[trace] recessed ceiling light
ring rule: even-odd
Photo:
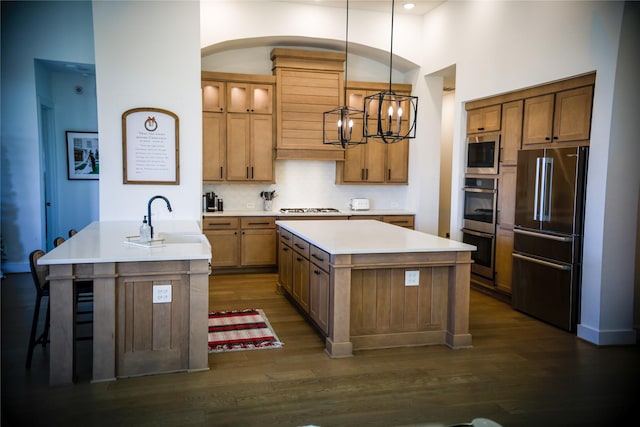
[[[408,10],[414,9],[415,5],[414,3],[404,3],[403,7]]]

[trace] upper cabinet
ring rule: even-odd
[[[585,86],[579,88],[571,89],[525,99],[524,103],[523,146],[535,144],[546,144],[573,141],[589,140],[590,136],[591,112],[593,93],[593,86]]]
[[[202,72],[203,109],[203,181],[212,183],[221,182],[238,182],[270,183],[274,182],[274,165],[273,160],[274,138],[274,88],[275,78],[271,76]]]
[[[251,84],[245,83],[231,82],[227,84],[227,112],[232,113],[244,113],[267,114],[272,114],[273,110],[273,85],[261,84]]]
[[[353,146],[345,150],[345,160],[336,163],[336,184],[408,184],[408,169],[409,139],[392,144],[385,144],[375,140],[370,140],[365,144]],[[388,84],[364,82],[347,82],[347,89],[348,105],[353,108],[364,110],[364,98],[388,89]],[[392,86],[392,90],[399,94],[411,94],[411,85],[405,84],[396,84]],[[353,133],[354,138],[361,138],[363,123],[359,120],[354,122]],[[375,126],[375,121],[369,125]],[[375,107],[370,111],[376,111]]]
[[[204,112],[214,112],[221,113],[225,111],[225,84],[224,82],[208,80],[201,80],[202,98],[202,108]]]
[[[467,110],[467,134],[472,134],[477,133],[499,131],[501,127],[501,104],[486,107]]]
[[[339,147],[323,144],[323,113],[342,105],[345,54],[341,53],[277,48],[272,50],[271,57],[276,83],[276,159],[344,160],[344,150]]]
[[[523,113],[523,99],[502,104],[502,123],[500,155],[500,161],[501,165],[517,165],[517,151],[521,148]]]

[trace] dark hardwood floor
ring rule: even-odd
[[[209,372],[179,373],[123,379],[111,382],[90,384],[90,342],[79,342],[78,382],[75,386],[48,387],[48,350],[36,349],[31,370],[24,368],[34,295],[29,275],[17,274],[2,280],[2,426],[304,426],[438,426],[469,422],[476,417],[489,418],[505,426],[609,426],[628,425],[623,420],[639,420],[640,411],[637,397],[640,381],[640,346],[599,348],[576,337],[512,310],[508,305],[474,290],[471,294],[470,329],[475,347],[456,351],[442,346],[361,351],[349,358],[330,360],[323,351],[323,341],[284,297],[276,292],[276,274],[211,276],[210,283],[210,310],[262,308],[285,347],[281,348],[209,355]]]

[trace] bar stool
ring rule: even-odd
[[[79,280],[74,282],[75,289],[76,311],[76,315],[91,315],[88,319],[80,320],[76,320],[76,324],[88,324],[93,323],[92,319],[93,309],[87,309],[79,310],[80,304],[87,303],[93,303],[93,281],[89,280]],[[53,239],[54,247],[57,247],[65,242],[65,238],[60,236]],[[91,336],[80,338],[78,339],[91,339]],[[75,230],[69,230],[69,235],[72,236],[71,232]]]
[[[42,299],[44,297],[49,297],[49,284],[46,278],[48,271],[48,267],[37,265],[37,260],[46,253],[41,250],[35,250],[30,253],[29,258],[30,268],[36,292],[36,298],[31,329],[26,364],[26,368],[30,369],[33,352],[36,345],[41,344],[45,348],[48,341],[49,327],[50,319],[49,304],[47,304],[46,318],[43,332],[36,338],[37,329]]]

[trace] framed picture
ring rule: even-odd
[[[98,132],[88,132],[66,131],[67,151],[68,179],[95,180],[99,179],[100,161]]]
[[[179,184],[179,120],[177,115],[167,110],[156,108],[134,108],[123,113],[122,118],[123,152],[123,184]]]

